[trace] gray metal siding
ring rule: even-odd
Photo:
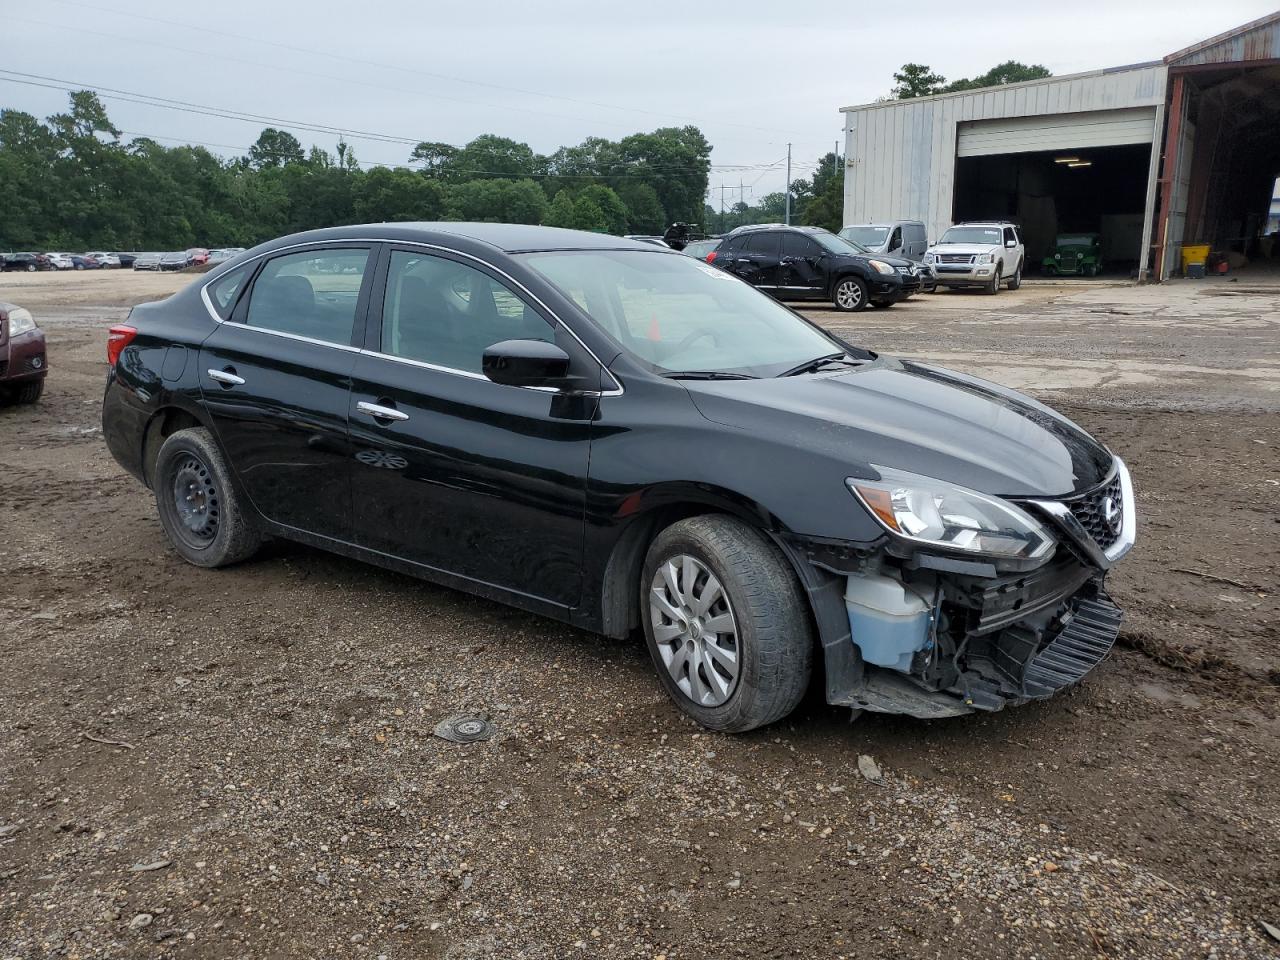
[[[1161,63],[1011,85],[979,91],[845,108],[846,160],[844,223],[920,218],[926,223],[931,241],[951,223],[957,143],[957,128],[960,123],[1016,117],[1153,107],[1164,103],[1167,68]]]
[[[1252,22],[1237,29],[1202,42],[1170,56],[1165,60],[1169,65],[1178,67],[1220,63],[1280,59],[1280,12]]]

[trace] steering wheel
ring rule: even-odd
[[[721,347],[720,332],[708,329],[697,329],[688,334],[666,355],[670,357],[683,353],[696,342],[703,338],[710,338],[716,347]]]

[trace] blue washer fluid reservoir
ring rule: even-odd
[[[845,598],[853,640],[866,662],[904,672],[909,671],[914,654],[926,647],[929,638],[930,604],[898,580],[884,576],[850,576],[847,581]]]

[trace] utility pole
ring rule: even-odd
[[[723,235],[725,220],[725,206],[724,195],[725,187],[722,183],[720,187],[721,194],[720,215],[720,231]]]
[[[791,220],[791,143],[787,143],[786,177],[785,212],[785,223],[789,225]]]

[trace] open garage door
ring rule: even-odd
[[[1088,147],[1077,144],[1062,149],[964,156],[957,160],[953,215],[954,222],[1008,218],[1021,226],[1028,256],[1024,266],[1027,276],[1058,271],[1054,261],[1058,238],[1067,235],[1096,237],[1102,250],[1102,273],[1122,277],[1130,276],[1140,265],[1152,148],[1150,143]]]
[[[961,158],[995,155],[1143,144],[1150,145],[1155,137],[1155,107],[1146,107],[1120,110],[1084,112],[964,122],[959,125],[957,139],[957,156]]]

